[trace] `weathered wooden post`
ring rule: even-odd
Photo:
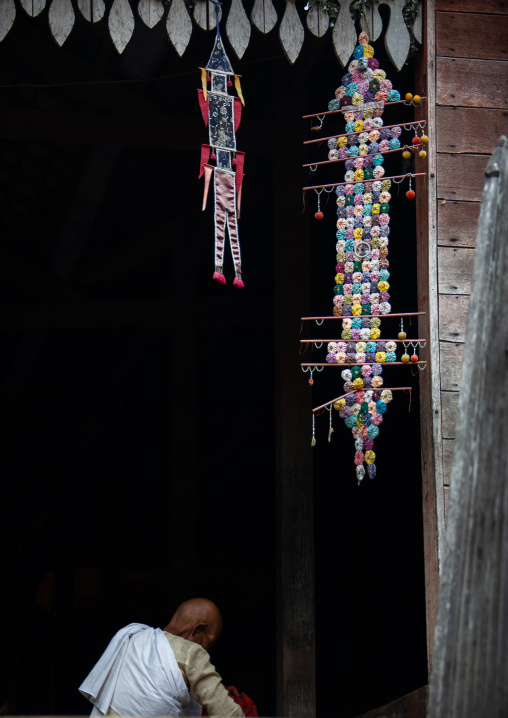
[[[430,694],[429,718],[505,718],[508,714],[508,139],[502,136],[487,166],[477,238],[469,316],[466,338],[451,484],[450,506],[443,563]]]

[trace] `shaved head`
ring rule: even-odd
[[[222,631],[222,618],[216,605],[210,600],[203,598],[193,598],[180,604],[164,631],[184,638],[193,642],[198,643],[207,651],[218,639]]]

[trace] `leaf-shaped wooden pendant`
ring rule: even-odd
[[[342,65],[346,66],[353,52],[356,45],[357,35],[355,27],[349,11],[349,3],[347,1],[341,3],[339,13],[335,23],[332,37],[336,55]]]
[[[226,23],[226,33],[230,43],[238,59],[241,59],[248,45],[250,38],[251,28],[250,23],[242,4],[241,0],[232,0],[230,11]]]
[[[20,0],[20,3],[29,16],[35,17],[45,8],[46,4],[46,0]]]
[[[86,20],[93,23],[100,21],[105,13],[105,5],[103,0],[77,0],[78,7],[81,13]]]
[[[135,27],[135,20],[128,0],[114,0],[108,19],[108,25],[110,34],[117,51],[121,54],[127,45],[131,38]]]
[[[62,46],[69,35],[73,27],[75,19],[75,14],[70,0],[53,0],[48,15],[49,24],[51,32],[58,45]]]
[[[304,39],[304,29],[295,6],[295,0],[286,0],[286,7],[284,15],[279,28],[279,35],[282,46],[287,58],[290,63],[294,63],[300,53]]]
[[[307,17],[307,26],[312,34],[318,37],[322,37],[326,32],[329,26],[329,17],[327,12],[319,5],[315,4],[308,12]]]
[[[140,0],[138,6],[138,14],[148,28],[152,28],[160,21],[164,13],[164,8],[161,0]]]
[[[173,0],[168,14],[167,23],[167,29],[169,37],[178,54],[182,56],[189,42],[192,32],[192,22],[186,8],[183,0]]]
[[[9,31],[13,24],[16,14],[16,10],[14,0],[3,0],[0,3],[0,41],[2,41]]]
[[[389,58],[399,72],[406,61],[410,48],[410,38],[409,33],[404,21],[402,11],[405,4],[405,0],[392,0],[390,7],[390,15],[388,27],[385,34],[385,45]]]
[[[255,0],[255,1],[251,15],[251,21],[259,31],[265,34],[271,31],[277,22],[277,14],[273,5],[272,0]]]
[[[194,20],[199,27],[204,30],[213,30],[216,26],[216,12],[214,4],[208,0],[197,0],[195,5],[193,14]],[[219,12],[219,23],[222,17],[222,10],[220,7]]]

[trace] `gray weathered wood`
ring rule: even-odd
[[[442,435],[444,439],[455,438],[455,429],[457,416],[459,392],[442,391]]]
[[[468,248],[438,247],[438,254],[439,282],[439,294],[470,294],[472,270],[475,250]]]
[[[480,209],[480,203],[476,202],[448,201],[441,200],[438,204],[438,245],[443,246],[475,247],[478,218]]]
[[[439,153],[437,157],[438,185],[438,198],[445,199],[472,201],[481,201],[482,173],[487,157],[483,155],[448,154]]]
[[[285,55],[291,64],[295,62],[301,50],[304,39],[304,29],[296,9],[295,0],[286,0],[286,8],[279,29],[279,36]]]
[[[255,0],[255,2],[251,14],[251,18],[252,22],[257,29],[264,34],[265,34],[271,31],[277,22],[277,14],[273,5],[272,0]]]
[[[443,469],[444,487],[450,487],[453,459],[453,454],[455,443],[455,439],[444,439],[442,443],[443,443]]]
[[[65,41],[73,28],[75,17],[74,11],[70,0],[53,0],[49,12],[48,17],[50,29],[53,36],[60,47]]]
[[[231,0],[231,5],[226,24],[226,33],[229,41],[237,57],[241,60],[250,40],[251,28],[250,23],[242,4],[241,0]]]
[[[467,295],[441,295],[439,298],[439,337],[441,340],[455,342],[464,342],[469,308],[469,301],[470,297]]]
[[[318,37],[322,37],[327,31],[329,27],[329,17],[327,12],[319,5],[313,5],[311,9],[308,11],[307,18],[307,26],[312,34]]]
[[[0,4],[0,41],[2,41],[9,31],[13,24],[16,16],[16,10],[14,0],[3,0]]]
[[[194,20],[201,29],[208,30],[216,29],[216,13],[214,4],[208,0],[197,0],[193,13]],[[219,24],[222,17],[222,8],[219,9]]]
[[[192,23],[185,5],[184,0],[172,0],[171,6],[168,14],[167,23],[167,29],[169,37],[177,53],[182,56],[189,42],[192,32]]]
[[[45,8],[46,4],[46,0],[20,0],[20,4],[30,17],[35,17]]]
[[[87,21],[95,23],[101,20],[105,12],[105,5],[103,0],[77,0],[77,4],[80,11],[83,16]]]
[[[403,17],[402,10],[405,4],[405,0],[391,0],[390,5],[390,17],[387,29],[385,35],[385,46],[389,57],[396,68],[400,71],[407,59],[410,47],[410,37]]]
[[[440,361],[441,389],[445,391],[458,391],[460,386],[461,370],[464,351],[464,343],[458,342],[450,342],[440,341]]]
[[[117,51],[121,54],[130,40],[135,26],[135,20],[128,0],[114,0],[108,19],[108,24],[110,35]]]
[[[476,245],[475,265],[471,294],[472,299],[466,341],[468,349],[464,355],[449,503],[447,541],[440,587],[438,618],[430,695],[429,718],[506,718],[508,703],[508,586],[506,569],[508,558],[508,350],[508,252],[508,140],[502,137],[487,167]]]
[[[138,6],[138,14],[145,24],[150,28],[154,27],[162,18],[164,11],[162,0],[140,0]]]
[[[349,2],[341,2],[339,13],[334,26],[332,35],[332,39],[336,55],[342,65],[346,67],[353,52],[356,45],[357,36],[355,27],[349,11]]]
[[[367,32],[371,41],[376,41],[380,36],[383,30],[383,22],[379,10],[380,5],[383,4],[383,0],[373,0],[372,7],[371,9],[367,8],[366,14],[369,19],[366,24],[370,25],[371,31]]]

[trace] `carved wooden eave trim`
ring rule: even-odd
[[[379,10],[381,4],[390,8],[385,37],[385,45],[391,61],[398,70],[404,65],[413,46],[422,42],[421,0],[389,0],[333,1],[337,14],[331,25],[324,0],[313,0],[306,7],[303,0],[286,0],[285,7],[279,17],[271,0],[256,0],[249,18],[241,0],[224,0],[221,15],[225,15],[225,34],[237,58],[242,59],[250,41],[252,25],[261,33],[266,34],[275,30],[278,23],[278,33],[285,55],[291,64],[297,60],[305,40],[306,31],[318,37],[328,36],[333,44],[336,55],[343,67],[347,64],[355,47],[357,34],[351,13],[351,7],[361,7],[360,23],[373,42],[379,38],[383,30],[383,23]],[[210,31],[215,29],[215,12],[213,3],[206,0],[0,0],[0,42],[11,29],[18,13],[25,13],[32,18],[47,12],[50,33],[58,44],[62,46],[72,31],[78,14],[90,23],[107,22],[113,45],[121,54],[132,38],[137,24],[143,22],[149,29],[165,21],[169,39],[180,57],[185,52],[195,26]],[[416,6],[416,17],[412,26],[404,20]]]

